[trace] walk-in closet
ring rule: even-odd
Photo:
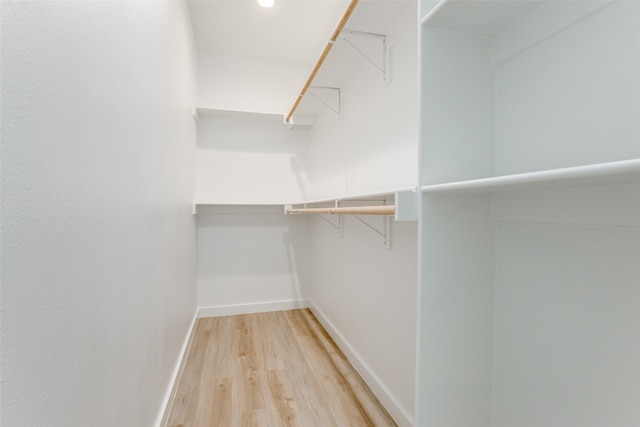
[[[1,426],[45,426],[214,426],[617,427],[640,427],[640,0],[162,0],[150,2],[132,1],[0,2],[1,68]]]

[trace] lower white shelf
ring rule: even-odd
[[[495,192],[540,189],[568,188],[613,185],[635,184],[640,183],[640,158],[620,161],[603,163],[510,175],[455,182],[428,185],[420,187],[423,193],[488,193]]]
[[[417,194],[415,186],[396,189],[376,192],[345,195],[327,199],[302,201],[292,203],[288,202],[258,203],[246,203],[215,201],[211,202],[197,202],[193,205],[192,214],[230,214],[235,212],[240,213],[303,213],[295,209],[291,211],[295,207],[302,208],[308,213],[343,214],[366,214],[366,206],[344,206],[334,212],[328,212],[326,206],[322,209],[314,211],[310,205],[344,202],[362,202],[374,198],[381,201],[390,196],[395,203],[390,206],[376,206],[372,207],[373,214],[392,215],[396,221],[417,221]],[[352,211],[353,209],[362,210],[358,212]]]
[[[250,204],[228,203],[194,203],[192,212],[195,216],[199,214],[218,215],[253,214],[282,214],[283,204]]]

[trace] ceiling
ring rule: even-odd
[[[349,4],[348,0],[276,0],[272,8],[262,8],[256,0],[190,0],[189,4],[196,42],[199,50],[213,52],[237,54],[281,61],[312,63],[316,60]]]
[[[199,51],[232,54],[300,65],[311,71],[348,7],[351,0],[275,0],[273,8],[262,8],[256,0],[188,0],[196,43]],[[405,13],[414,13],[417,21],[417,0],[360,0],[346,27],[348,29],[388,35]],[[314,86],[327,87],[343,87],[343,83],[350,78],[350,72],[359,62],[367,60],[339,37],[313,82]],[[356,41],[359,49],[381,64],[381,45],[374,39],[360,36]],[[316,97],[305,97],[297,111],[297,115],[313,115],[327,108]],[[322,98],[336,96],[333,91],[326,92],[320,91],[316,96]]]

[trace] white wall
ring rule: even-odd
[[[197,128],[198,140],[195,199],[197,203],[228,203],[278,204],[307,199],[310,186],[306,170],[307,133],[289,131],[281,120],[270,118],[247,119],[212,117],[201,117]]]
[[[288,112],[295,101],[307,78],[310,71],[309,64],[303,63],[281,62],[233,54],[201,51],[198,55],[197,76],[198,74],[197,105],[202,106],[233,110],[278,113],[284,114]]]
[[[309,198],[309,185],[307,174],[308,133],[290,132],[284,124],[284,114],[290,109],[310,70],[303,65],[277,62],[243,56],[209,52],[198,52],[198,105],[220,109],[276,113],[281,115],[259,115],[223,114],[200,117],[197,126],[198,140],[195,201],[202,204],[282,204]],[[307,265],[307,235],[304,218],[284,217],[282,208],[235,206],[227,210],[217,207],[199,215],[197,221],[198,263],[198,304],[201,316],[220,315],[298,307],[306,297]]]
[[[310,235],[311,249],[311,271],[309,297],[313,310],[390,413],[401,426],[411,425],[414,403],[417,271],[417,224],[413,222],[392,222],[392,250],[384,249],[383,238],[353,217],[348,215],[344,218],[344,238],[338,238],[334,229],[319,218],[312,218]],[[363,217],[373,226],[381,228],[381,217]]]
[[[152,426],[158,417],[178,356],[196,307],[195,242],[191,208],[195,154],[195,132],[192,116],[195,50],[186,3],[174,1],[160,2],[2,2],[2,426]]]
[[[318,218],[313,218],[310,237],[312,266],[309,298],[318,315],[337,339],[365,379],[400,425],[411,425],[414,409],[417,272],[417,223],[396,222],[392,224],[392,250],[384,249],[382,237],[351,216],[344,216],[344,238],[337,238],[335,230]],[[381,73],[363,59],[344,88],[344,121],[339,123],[329,114],[320,122],[311,142],[308,164],[312,199],[416,185],[417,181],[417,6],[412,4],[389,37],[391,81],[383,86]],[[382,228],[381,218],[365,217],[375,227]]]
[[[196,177],[196,202],[206,204],[280,204],[274,207],[248,206],[235,206],[225,210],[222,206],[200,208],[197,223],[198,259],[198,305],[201,309],[200,315],[219,315],[296,307],[306,296],[302,276],[309,270],[304,261],[307,253],[306,232],[303,219],[284,215],[282,204],[307,198],[309,185],[303,160],[307,147],[307,135],[288,131],[284,125],[276,120],[209,117],[199,119]]]
[[[198,215],[197,223],[198,257],[198,303],[201,309],[201,315],[220,315],[294,308],[306,305],[307,292],[306,288],[309,278],[307,218],[298,216],[284,216],[281,206],[248,207],[243,205],[211,208],[209,213]]]
[[[417,155],[418,124],[417,117],[418,108],[417,87],[417,6],[413,2],[388,35],[390,81],[385,86],[381,72],[363,58],[342,88],[343,94],[343,119],[340,123],[333,112],[324,115],[317,127],[309,153],[309,177],[311,184],[312,200],[342,194],[363,193],[416,185],[418,164]],[[353,51],[354,56],[359,57],[357,52]]]

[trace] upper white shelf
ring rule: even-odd
[[[588,187],[631,184],[640,184],[640,158],[620,161],[533,172],[447,183],[427,185],[420,188],[423,193],[486,193],[512,191],[543,189]]]
[[[270,126],[277,126],[294,131],[311,131],[315,126],[315,117],[309,116],[300,117],[295,121],[289,123],[285,123],[284,118],[284,113],[250,111],[232,110],[208,107],[195,107],[194,117],[196,121],[202,118],[211,118],[215,119],[237,121],[268,124]]]
[[[421,24],[463,33],[486,37],[492,36],[531,11],[545,3],[545,0],[527,1],[488,0],[475,2],[467,1],[442,0],[421,19]]]

